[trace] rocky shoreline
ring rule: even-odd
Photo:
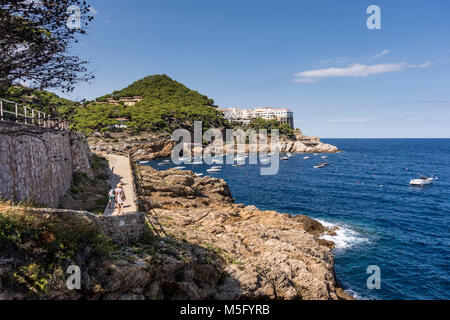
[[[328,229],[315,220],[303,215],[293,216],[272,211],[261,211],[254,207],[235,204],[228,186],[224,180],[210,177],[197,178],[193,172],[175,170],[159,171],[150,167],[139,166],[139,201],[152,207],[152,215],[156,222],[155,229],[163,232],[193,246],[203,247],[217,254],[217,259],[221,269],[219,285],[211,286],[209,291],[212,299],[303,299],[314,300],[333,299],[354,299],[340,288],[334,273],[333,243],[320,238],[325,234],[333,234],[333,230]],[[184,297],[204,298],[202,291],[189,280],[193,276],[182,272],[183,285],[168,275],[179,294]],[[154,292],[161,292],[161,286],[155,285]],[[170,269],[175,266],[167,265],[163,269]]]
[[[162,138],[159,138],[152,141],[139,143],[107,144],[98,143],[90,145],[93,152],[118,154],[126,156],[132,153],[134,161],[141,161],[152,160],[160,158],[167,158],[171,157],[172,150],[176,143],[170,140],[170,137],[166,137]],[[281,140],[279,144],[279,152],[284,153],[337,153],[341,151],[335,146],[318,141],[313,146],[301,141]],[[245,145],[245,153],[249,153],[250,149],[250,145]],[[270,151],[270,140],[268,143],[268,150],[264,151]],[[227,150],[224,146],[223,153],[225,154]]]

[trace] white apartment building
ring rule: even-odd
[[[260,118],[267,120],[276,120],[280,122],[288,124],[292,128],[294,128],[293,112],[286,108],[259,107],[258,108],[252,109],[232,108],[220,109],[224,114],[225,119],[234,122],[238,122],[244,124],[249,124],[252,119]]]

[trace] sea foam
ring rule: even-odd
[[[336,235],[324,235],[320,238],[330,241],[334,242],[337,250],[347,249],[354,246],[366,243],[370,243],[369,239],[364,237],[359,233],[347,225],[341,224],[336,224],[321,220],[316,220],[318,221],[324,226],[333,230],[337,227],[338,229],[334,231]]]

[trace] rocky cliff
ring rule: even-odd
[[[153,206],[152,215],[155,230],[163,234],[171,234],[180,241],[190,245],[208,249],[218,256],[219,265],[218,270],[211,269],[209,291],[200,290],[192,281],[194,274],[191,268],[180,261],[172,261],[163,266],[161,271],[164,277],[152,283],[152,292],[157,296],[164,296],[165,285],[175,288],[179,297],[199,298],[230,299],[351,299],[337,284],[334,274],[333,243],[320,239],[321,234],[334,232],[324,227],[318,222],[303,215],[295,216],[269,211],[261,211],[254,207],[245,207],[234,202],[227,184],[223,180],[209,177],[199,178],[189,171],[168,170],[163,172],[147,167],[140,167],[140,202]]]

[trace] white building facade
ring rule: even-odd
[[[245,125],[251,123],[249,122],[253,119],[259,118],[267,120],[276,120],[282,124],[288,124],[292,128],[294,128],[293,112],[287,108],[258,107],[254,109],[232,108],[220,109],[221,112],[223,112],[225,119],[233,122],[237,122]]]

